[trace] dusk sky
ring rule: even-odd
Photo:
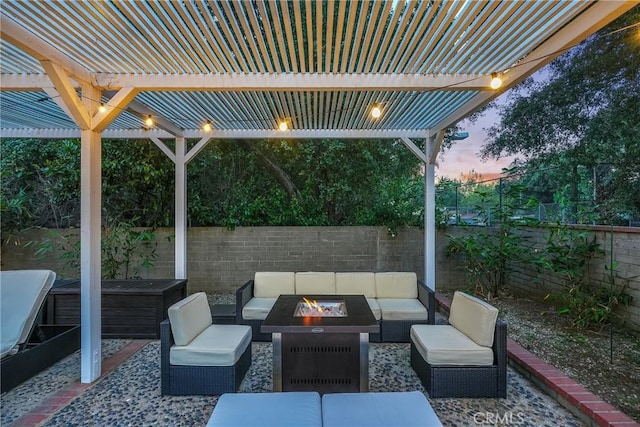
[[[502,168],[509,166],[513,158],[502,158],[498,160],[492,160],[482,161],[479,154],[482,146],[485,144],[486,136],[486,129],[495,123],[498,123],[499,119],[495,112],[490,112],[478,119],[474,124],[467,120],[460,122],[460,128],[464,131],[469,132],[469,137],[461,141],[456,141],[454,145],[443,154],[438,155],[436,173],[436,180],[440,177],[444,177],[461,179],[461,176],[466,176],[473,170],[482,175],[484,179],[489,179],[494,178],[501,174]]]

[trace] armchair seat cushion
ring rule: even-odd
[[[491,366],[494,361],[493,348],[480,346],[471,339],[451,325],[412,325],[409,337],[424,360],[431,365],[438,366]]]
[[[173,345],[170,350],[170,363],[173,365],[192,366],[233,366],[251,343],[252,334],[250,326],[240,325],[222,325],[212,324],[203,331],[197,336],[187,345]]]
[[[278,298],[251,298],[247,303],[242,309],[242,315],[244,319],[251,320],[264,320],[267,316],[277,299]]]
[[[378,298],[377,301],[381,311],[382,319],[385,320],[428,320],[428,312],[424,305],[417,299],[391,298]]]

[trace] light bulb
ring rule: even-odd
[[[502,85],[502,80],[496,73],[492,73],[491,75],[492,79],[491,80],[490,87],[495,90],[496,89],[500,88]]]
[[[210,132],[212,130],[212,126],[211,121],[206,121],[203,125],[202,127],[203,131],[208,132]]]
[[[105,105],[104,104],[100,104],[99,108],[98,106],[98,110],[100,113],[104,113],[106,110],[107,109]]]
[[[280,131],[284,131],[288,130],[288,125],[286,121],[281,121],[279,124],[279,129]]]
[[[150,127],[153,126],[154,122],[154,121],[151,115],[149,115],[145,120],[145,124]]]
[[[375,105],[371,110],[371,116],[375,119],[379,118],[380,117],[382,112],[379,106]]]

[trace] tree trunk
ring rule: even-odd
[[[254,153],[259,161],[276,180],[285,191],[286,191],[290,198],[295,198],[300,200],[302,196],[299,190],[288,174],[284,170],[280,168],[278,164],[267,156],[259,147],[254,147],[254,144],[244,140],[237,140],[238,144],[248,151]]]

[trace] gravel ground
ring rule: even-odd
[[[577,330],[571,328],[568,318],[558,314],[555,308],[544,301],[510,297],[501,297],[491,301],[499,309],[501,317],[508,323],[508,336],[540,358],[554,366],[640,423],[640,333],[619,326],[613,328],[613,334],[608,326],[601,331]]]

